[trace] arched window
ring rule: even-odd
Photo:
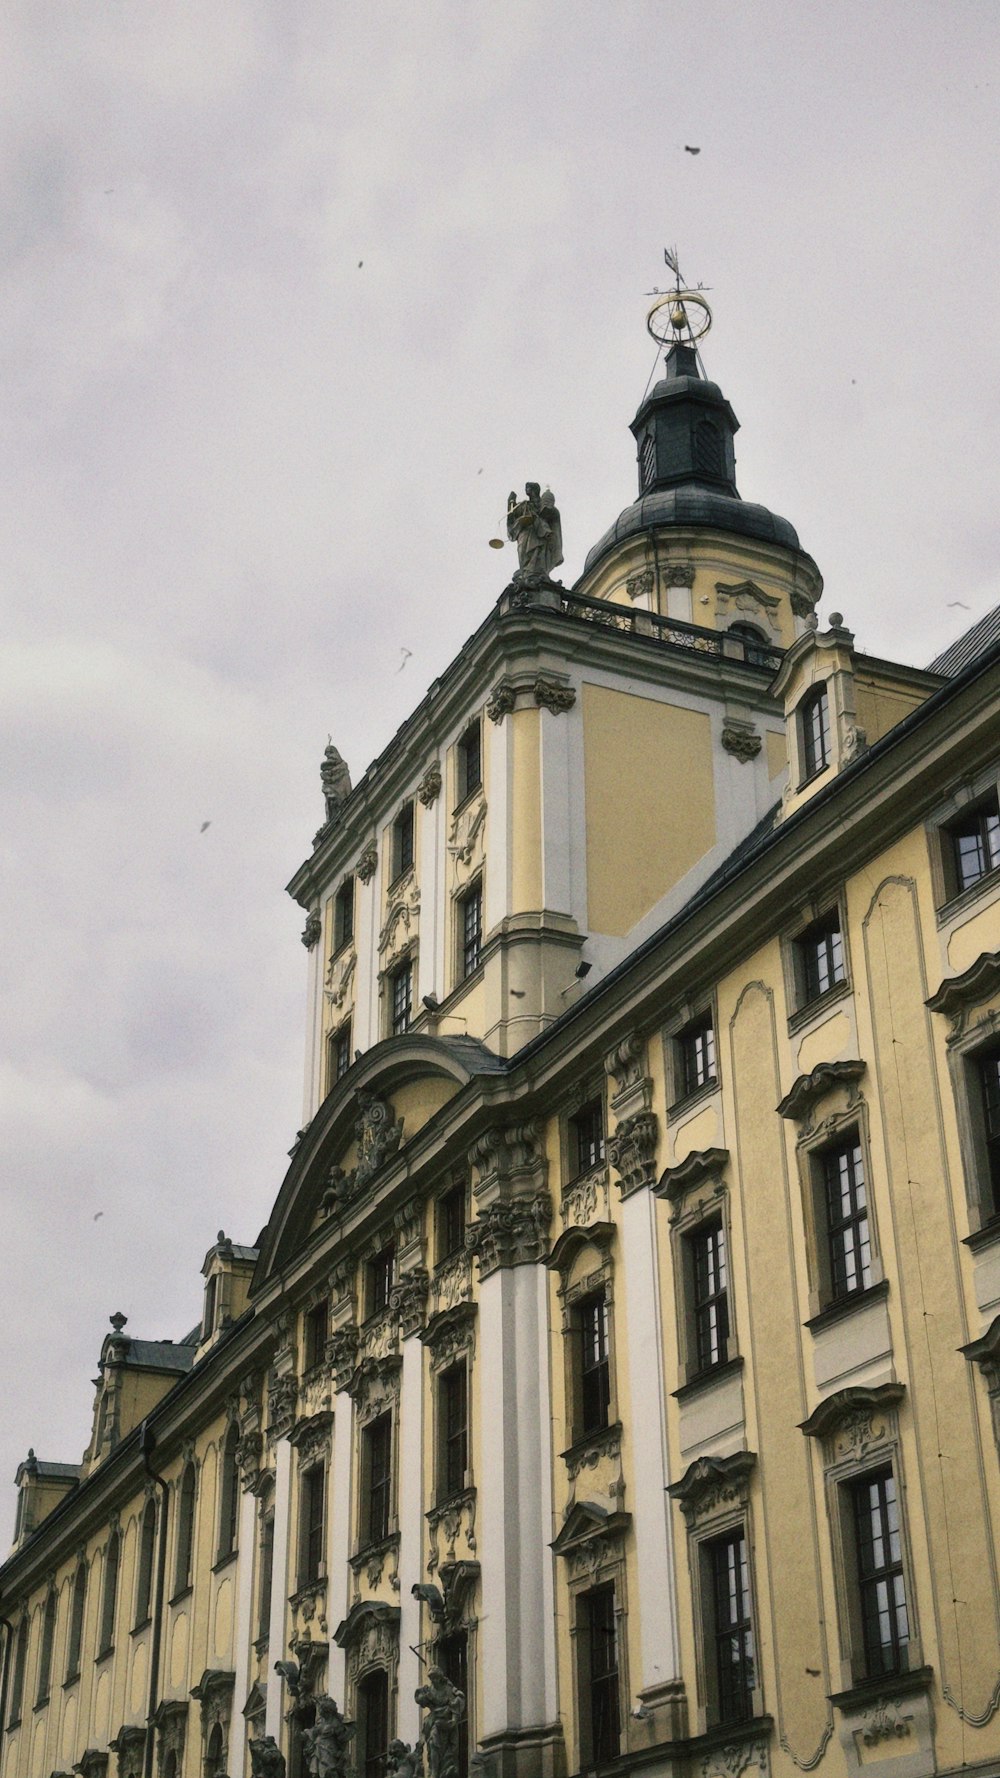
[[[21,1620],[18,1631],[14,1655],[14,1667],[8,1719],[8,1726],[12,1726],[20,1721],[21,1717],[27,1660],[29,1627],[28,1619],[25,1615]]]
[[[756,625],[746,622],[736,622],[729,627],[728,635],[741,637],[744,644],[744,658],[749,664],[760,665],[772,665],[772,655],[768,640],[763,631]]]
[[[221,1468],[220,1507],[218,1555],[219,1560],[233,1553],[236,1547],[239,1493],[236,1453],[239,1437],[239,1428],[234,1420],[229,1426],[223,1445]]]
[[[206,1778],[223,1778],[225,1771],[225,1750],[222,1726],[217,1722],[212,1728],[208,1741],[203,1769]]]
[[[106,1653],[114,1647],[115,1625],[120,1558],[121,1533],[116,1527],[110,1534],[105,1556],[100,1637],[98,1655]]]
[[[138,1573],[135,1609],[135,1628],[139,1627],[149,1621],[151,1614],[153,1575],[156,1536],[157,1514],[155,1502],[151,1496],[147,1501],[140,1521]]]
[[[50,1590],[47,1597],[44,1613],[36,1699],[36,1707],[48,1700],[50,1688],[53,1646],[55,1633],[57,1606],[57,1596],[54,1590]]]
[[[389,1735],[388,1702],[388,1674],[380,1668],[369,1675],[358,1687],[358,1711],[360,1738],[359,1778],[385,1778]]]
[[[804,779],[809,779],[825,768],[829,762],[830,752],[830,723],[828,693],[825,685],[812,690],[799,704],[799,717]]]
[[[67,1683],[79,1676],[87,1589],[87,1567],[85,1562],[81,1561],[78,1566],[75,1578],[72,1599],[70,1625],[67,1652],[66,1681]]]
[[[176,1556],[174,1582],[175,1595],[180,1594],[188,1589],[192,1582],[192,1565],[196,1480],[195,1464],[190,1461],[185,1467],[181,1480],[178,1499]]]

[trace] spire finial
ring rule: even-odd
[[[668,346],[684,344],[692,346],[709,331],[712,323],[712,312],[702,293],[705,287],[700,284],[695,288],[687,287],[680,271],[678,248],[664,248],[664,262],[675,278],[673,291],[661,292],[658,288],[648,294],[657,298],[647,316],[647,330],[658,343]],[[694,320],[689,312],[692,308],[695,312]]]

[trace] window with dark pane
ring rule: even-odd
[[[140,1524],[137,1587],[135,1605],[135,1626],[139,1627],[149,1621],[151,1615],[152,1591],[157,1522],[157,1511],[155,1501],[151,1498],[146,1501]]]
[[[174,1586],[174,1594],[179,1594],[191,1586],[196,1482],[196,1474],[193,1462],[189,1462],[184,1468],[178,1496]]]
[[[52,1659],[56,1623],[57,1597],[54,1591],[50,1591],[47,1597],[43,1618],[36,1701],[36,1707],[48,1700],[50,1690]]]
[[[351,1022],[349,1019],[329,1035],[329,1062],[328,1079],[330,1088],[344,1077],[350,1068],[352,1060],[351,1033]]]
[[[333,943],[335,952],[341,950],[354,938],[355,880],[353,876],[348,876],[341,885],[335,898]]]
[[[364,1543],[377,1543],[388,1535],[390,1524],[391,1490],[392,1420],[391,1412],[385,1412],[364,1428],[362,1453],[364,1502],[363,1533]]]
[[[569,1121],[570,1153],[570,1164],[574,1178],[602,1164],[605,1158],[604,1106],[598,1096],[584,1105]]]
[[[306,1470],[301,1477],[300,1503],[299,1585],[304,1587],[320,1579],[324,1566],[324,1540],[326,1472],[323,1464],[318,1464]]]
[[[390,1244],[381,1249],[368,1264],[366,1270],[366,1314],[370,1316],[383,1312],[389,1305],[393,1280],[394,1262],[394,1246]]]
[[[439,1476],[440,1498],[445,1499],[462,1491],[466,1487],[468,1451],[468,1393],[466,1364],[462,1362],[451,1367],[440,1376],[438,1383],[439,1433]]]
[[[828,692],[825,687],[820,687],[808,694],[802,701],[799,711],[804,777],[811,778],[827,766],[830,758],[830,721]]]
[[[261,1522],[259,1549],[259,1581],[257,1621],[258,1625],[258,1639],[269,1636],[272,1593],[272,1576],[274,1549],[274,1511],[267,1511]]]
[[[435,1661],[447,1680],[461,1692],[466,1701],[461,1721],[458,1727],[458,1757],[456,1778],[468,1778],[469,1744],[469,1724],[468,1635],[465,1630],[460,1630],[440,1639],[434,1651]]]
[[[437,1259],[439,1263],[464,1249],[466,1229],[466,1188],[464,1182],[454,1186],[437,1201]]]
[[[208,1278],[205,1286],[202,1334],[202,1338],[206,1340],[211,1337],[215,1327],[218,1276],[214,1274]]]
[[[237,1423],[231,1422],[223,1446],[221,1470],[219,1539],[218,1555],[219,1559],[231,1554],[236,1549],[239,1496],[239,1483],[236,1453],[239,1437]]]
[[[975,1060],[981,1096],[987,1177],[986,1182],[989,1214],[1000,1215],[1000,1043],[979,1054]]]
[[[605,1294],[602,1290],[586,1298],[576,1306],[575,1315],[579,1348],[579,1391],[580,1421],[577,1436],[587,1436],[606,1427],[609,1423],[610,1389],[609,1312]]]
[[[839,913],[835,910],[808,927],[795,942],[800,974],[800,991],[802,1003],[807,1004],[845,980],[844,952]]]
[[[460,962],[462,979],[467,978],[478,969],[482,954],[482,883],[477,883],[459,900],[460,944],[461,949]]]
[[[1000,866],[1000,807],[995,793],[947,824],[946,831],[950,850],[949,893],[957,895]]]
[[[465,732],[458,742],[458,800],[462,801],[482,786],[482,748],[481,725],[478,719]]]
[[[115,1625],[120,1558],[120,1532],[116,1529],[110,1534],[105,1554],[102,1598],[101,1621],[98,1656],[111,1650],[114,1644]]]
[[[723,1724],[744,1721],[752,1715],[755,1680],[755,1661],[746,1534],[740,1529],[709,1543],[707,1549],[712,1596],[712,1648],[718,1718]]]
[[[307,1370],[314,1368],[325,1360],[326,1345],[329,1328],[329,1300],[325,1297],[304,1315],[304,1363]]]
[[[904,1670],[909,1634],[895,1478],[890,1467],[862,1477],[850,1485],[853,1507],[858,1589],[866,1679]]]
[[[390,980],[391,1002],[391,1035],[401,1035],[409,1029],[412,1019],[413,981],[412,963],[408,961],[393,971]]]
[[[823,1151],[821,1157],[824,1186],[831,1297],[840,1300],[868,1287],[872,1283],[871,1251],[863,1157],[860,1141],[856,1135]]]
[[[27,1661],[29,1628],[28,1619],[24,1617],[19,1625],[15,1648],[12,1684],[7,1722],[9,1728],[21,1720]]]
[[[385,1778],[389,1738],[388,1697],[388,1676],[384,1670],[378,1670],[365,1678],[358,1688],[359,1708],[358,1712],[361,1742],[360,1761],[362,1778]]]
[[[74,1583],[67,1650],[66,1681],[67,1683],[79,1676],[82,1648],[88,1577],[88,1571],[85,1563],[81,1561],[77,1568]]]
[[[728,635],[739,637],[743,644],[743,655],[748,664],[772,667],[776,665],[777,657],[763,632],[754,624],[739,622],[729,626]]]
[[[656,446],[655,433],[650,431],[645,436],[642,442],[640,453],[640,479],[643,492],[653,485],[656,474]]]
[[[395,820],[393,827],[393,878],[395,879],[410,869],[414,860],[414,805],[408,802],[400,811]]]
[[[584,1594],[581,1601],[586,1654],[583,1677],[585,1690],[583,1705],[584,1726],[589,1730],[588,1765],[600,1765],[616,1760],[620,1753],[620,1715],[617,1630],[614,1587],[609,1585]]]
[[[682,1096],[687,1096],[716,1081],[716,1055],[714,1025],[711,1014],[707,1013],[692,1022],[679,1035],[677,1039],[681,1064],[679,1084]]]
[[[724,1227],[721,1220],[700,1226],[689,1238],[691,1266],[695,1359],[698,1371],[704,1371],[727,1360],[729,1328],[727,1261]]]

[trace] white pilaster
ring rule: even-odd
[[[288,1658],[285,1643],[286,1608],[289,1591],[288,1561],[291,1506],[291,1447],[286,1437],[277,1441],[275,1453],[274,1528],[271,1605],[269,1629],[269,1658],[272,1669],[268,1679],[265,1724],[265,1732],[279,1741],[285,1705],[283,1680],[273,1671],[273,1662]]]
[[[303,1127],[308,1124],[318,1107],[322,1093],[323,1055],[323,989],[325,966],[325,939],[321,939],[308,953],[307,988],[307,1029],[303,1118]]]
[[[381,859],[372,878],[366,885],[357,878],[357,895],[355,940],[357,955],[354,979],[353,1046],[365,1050],[378,1041],[378,938],[381,889]]]
[[[333,1396],[334,1415],[331,1472],[327,1498],[328,1594],[327,1613],[330,1635],[328,1666],[328,1690],[343,1710],[346,1661],[345,1651],[334,1643],[332,1636],[348,1611],[350,1572],[349,1568],[351,1508],[352,1401],[348,1394],[340,1392]]]
[[[542,1266],[503,1267],[481,1283],[480,1294],[480,1410],[483,1433],[482,1475],[477,1477],[480,1510],[483,1602],[480,1629],[484,1737],[510,1729],[539,1727],[556,1719],[557,1705],[552,1558],[548,1547],[552,1538],[550,1423],[546,1278]]]
[[[579,701],[570,712],[556,714],[543,709],[541,713],[541,801],[543,888],[543,906],[550,911],[573,913],[571,826],[571,751],[582,755],[582,716]]]
[[[484,928],[487,933],[507,914],[511,904],[510,868],[511,862],[509,776],[512,768],[512,725],[507,719],[497,725],[489,724],[487,782],[486,846],[488,862],[485,877]]]
[[[423,1393],[422,1382],[423,1348],[416,1334],[401,1342],[403,1359],[399,1405],[398,1468],[400,1548],[399,1571],[400,1593],[400,1648],[397,1716],[397,1736],[406,1742],[417,1743],[420,1733],[420,1713],[413,1694],[422,1680],[422,1670],[413,1649],[420,1637],[420,1606],[411,1593],[412,1586],[422,1580],[425,1531],[423,1512]]]
[[[621,1226],[624,1287],[616,1296],[624,1304],[630,1380],[629,1425],[633,1454],[632,1514],[636,1545],[642,1556],[637,1568],[641,1661],[638,1691],[680,1679],[674,1549],[667,1486],[670,1480],[667,1439],[660,1294],[658,1287],[658,1249],[655,1199],[649,1191],[636,1191],[621,1204]]]
[[[242,1712],[249,1690],[250,1659],[253,1626],[252,1621],[253,1586],[258,1544],[257,1533],[257,1497],[247,1490],[241,1497],[238,1537],[238,1565],[233,1660],[235,1674],[233,1704],[230,1725],[229,1769],[239,1778],[246,1770],[246,1729]]]

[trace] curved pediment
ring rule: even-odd
[[[291,1152],[291,1161],[263,1235],[250,1295],[258,1294],[266,1281],[299,1250],[320,1219],[346,1210],[363,1199],[396,1166],[404,1167],[404,1151],[447,1105],[478,1077],[504,1072],[505,1063],[475,1039],[408,1034],[381,1042],[363,1055],[329,1093]]]

